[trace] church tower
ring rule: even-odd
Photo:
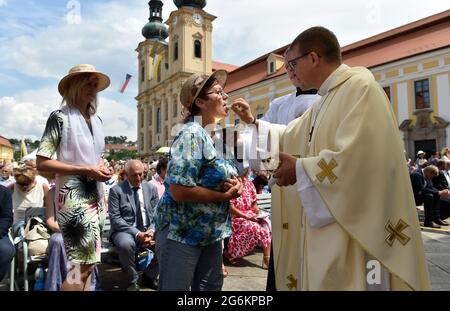
[[[181,72],[212,73],[212,22],[217,18],[205,12],[203,9],[206,5],[206,0],[189,0],[185,1],[179,0],[174,0],[175,5],[179,8],[177,11],[172,12],[166,23],[170,27],[169,38],[169,53],[172,63],[172,73]]]
[[[145,40],[140,42],[136,50],[138,54],[139,78],[139,93],[137,97],[138,122],[138,155],[142,158],[153,156],[159,147],[170,146],[173,137],[172,128],[181,118],[181,105],[179,101],[179,93],[183,84],[192,73],[212,73],[212,23],[216,17],[207,13],[203,9],[206,5],[206,0],[173,0],[178,10],[171,12],[167,22],[163,23],[162,14],[163,4],[161,0],[150,0],[148,4],[150,9],[149,22],[143,27],[142,32]]]

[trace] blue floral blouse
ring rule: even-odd
[[[173,200],[169,186],[173,184],[189,187],[199,186],[222,192],[223,183],[233,175],[237,177],[238,173],[232,160],[223,159],[216,150],[212,139],[199,123],[193,121],[185,124],[174,140],[171,151],[164,184],[165,192],[159,203],[156,213],[156,230],[162,230],[169,224],[168,238],[192,246],[206,246],[221,240],[231,235],[231,224],[229,210],[229,202],[212,202],[208,203],[192,202],[177,202]]]

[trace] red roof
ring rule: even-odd
[[[3,146],[7,147],[12,149],[13,148],[10,142],[9,141],[9,140],[2,136],[0,136],[0,145]]]
[[[441,48],[450,46],[450,10],[448,10],[368,38],[343,47],[342,52],[343,62],[350,66],[362,66],[370,68]],[[272,53],[280,55],[284,55],[284,51],[289,46],[287,45],[268,53],[236,69],[230,73],[227,81],[226,92],[230,92],[285,74],[285,70],[283,65],[275,74],[268,75],[267,70],[267,58]]]
[[[231,72],[236,69],[240,67],[239,66],[228,64],[223,63],[215,61],[212,61],[212,70],[214,71],[222,69],[227,71],[230,72]]]
[[[241,88],[261,82],[265,80],[273,78],[282,75],[286,73],[284,66],[283,66],[276,72],[270,75],[267,74],[267,59],[269,55],[273,53],[279,55],[284,55],[284,51],[287,49],[288,45],[282,47],[268,53],[234,70],[228,77],[226,88],[226,92],[231,92]]]

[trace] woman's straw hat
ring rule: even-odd
[[[59,83],[58,88],[59,93],[62,95],[67,87],[70,79],[78,75],[88,73],[92,73],[96,75],[99,79],[98,88],[98,92],[99,92],[107,88],[110,84],[110,80],[108,76],[96,70],[95,67],[89,64],[81,64],[75,66],[69,70],[69,73],[64,77],[63,77]]]

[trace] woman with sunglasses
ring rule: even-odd
[[[14,217],[14,223],[24,220],[26,209],[30,207],[44,207],[45,198],[49,189],[48,185],[36,179],[36,171],[30,166],[23,164],[13,170],[13,174],[16,182],[8,187],[12,194]]]
[[[232,157],[222,157],[213,142],[211,130],[218,122],[226,117],[228,112],[227,103],[228,96],[223,90],[227,77],[226,71],[219,70],[210,75],[193,75],[183,84],[180,95],[181,102],[184,107],[184,121],[180,131],[176,134],[169,156],[169,161],[165,181],[165,191],[156,212],[156,245],[160,263],[160,272],[159,289],[165,291],[179,290],[187,291],[221,290],[223,283],[222,260],[222,241],[231,234],[229,201],[242,193],[242,183],[236,178],[237,172]],[[231,184],[226,188],[225,184]]]

